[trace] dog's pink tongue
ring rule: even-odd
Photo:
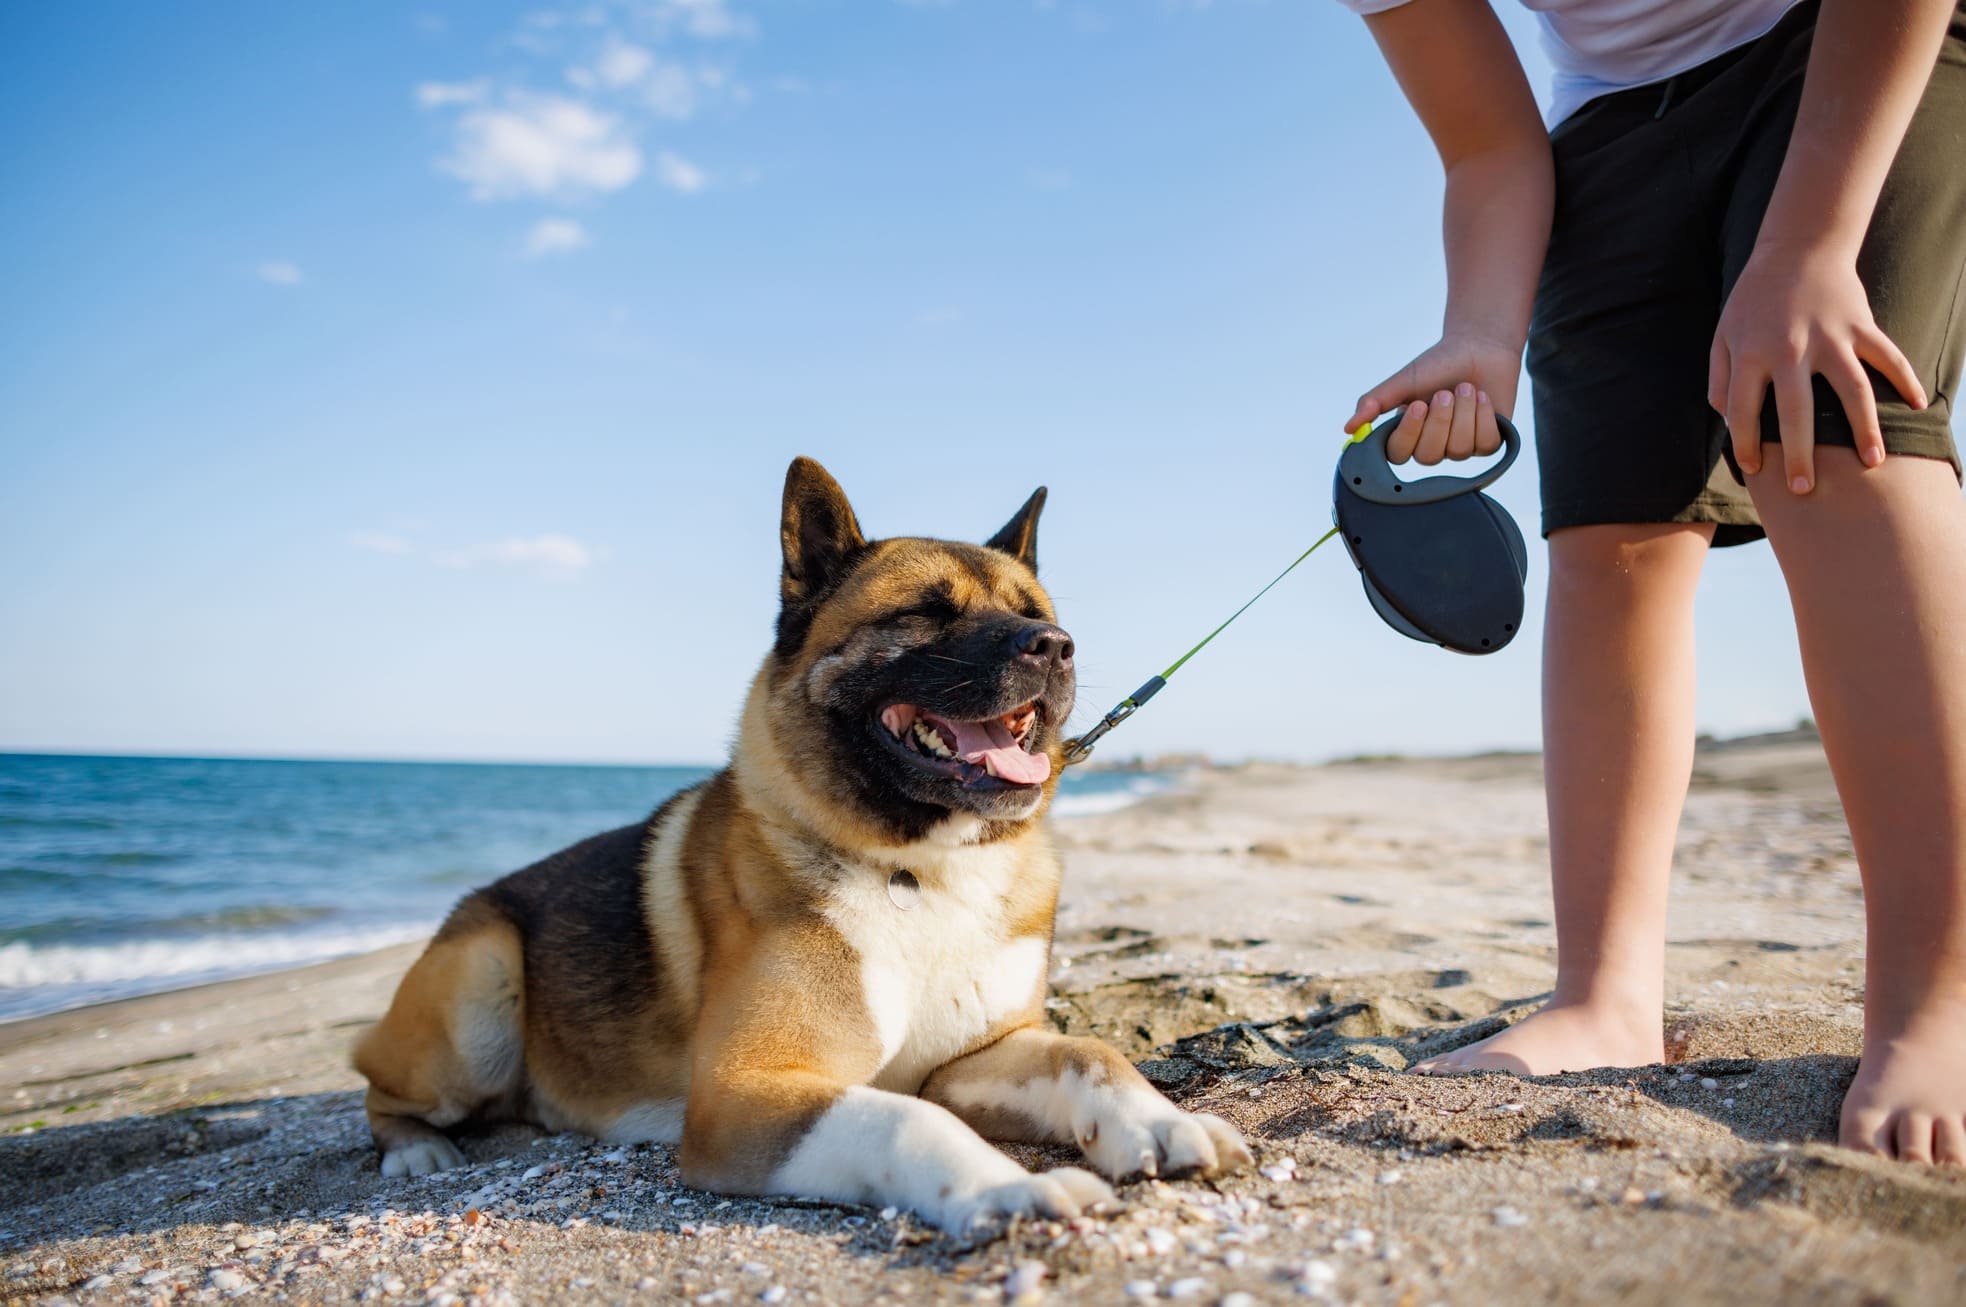
[[[956,737],[954,751],[963,761],[981,765],[987,760],[996,775],[1005,780],[1021,784],[1039,784],[1049,777],[1051,766],[1048,756],[1026,752],[998,718],[982,722],[946,722]]]

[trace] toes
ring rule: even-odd
[[[1893,1151],[1894,1139],[1891,1116],[1885,1111],[1858,1108],[1846,1110],[1841,1121],[1839,1140],[1843,1146],[1861,1152],[1890,1157]]]
[[[1934,1120],[1928,1115],[1914,1111],[1906,1111],[1898,1116],[1894,1136],[1897,1157],[1901,1160],[1930,1165],[1933,1160]]]
[[[1152,1129],[1144,1120],[1108,1119],[1100,1128],[1094,1144],[1086,1150],[1087,1159],[1104,1175],[1115,1181],[1123,1181],[1142,1176],[1157,1177],[1159,1168],[1159,1149]]]
[[[403,1145],[392,1150],[382,1159],[381,1172],[385,1178],[414,1177],[431,1174],[464,1165],[465,1157],[450,1140],[439,1137]]]
[[[1217,1168],[1216,1152],[1210,1134],[1194,1116],[1186,1114],[1157,1123],[1155,1132],[1160,1174],[1168,1179],[1201,1174],[1213,1174]]]
[[[1934,1161],[1940,1165],[1955,1166],[1966,1166],[1966,1118],[1950,1117],[1938,1119],[1934,1126]]]
[[[1220,1173],[1231,1173],[1254,1166],[1253,1154],[1240,1132],[1226,1120],[1212,1114],[1197,1113],[1190,1118],[1201,1124],[1208,1134],[1214,1147]]]
[[[1112,1189],[1097,1175],[1078,1167],[1059,1167],[1045,1173],[1041,1178],[1052,1181],[1062,1189],[1080,1213],[1098,1208],[1118,1206],[1118,1201]]]

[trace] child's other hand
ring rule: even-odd
[[[1772,385],[1780,421],[1785,480],[1795,494],[1808,494],[1815,483],[1813,376],[1822,375],[1840,398],[1853,429],[1858,455],[1868,467],[1880,465],[1886,457],[1872,386],[1862,364],[1868,363],[1891,382],[1911,407],[1924,408],[1927,398],[1911,365],[1875,321],[1853,259],[1826,252],[1757,248],[1744,268],[1723,310],[1710,354],[1709,404],[1724,416],[1731,433],[1735,458],[1745,473],[1759,473],[1763,462],[1761,417],[1767,391]]]
[[[1349,433],[1403,404],[1406,412],[1387,443],[1388,458],[1397,465],[1411,458],[1424,465],[1491,454],[1503,443],[1494,416],[1512,412],[1521,363],[1521,349],[1474,335],[1451,333],[1361,397],[1345,428]]]

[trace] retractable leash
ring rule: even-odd
[[[1155,696],[1177,671],[1331,538],[1342,535],[1372,607],[1394,630],[1416,640],[1475,655],[1495,652],[1510,643],[1522,622],[1528,554],[1522,533],[1505,509],[1483,491],[1503,475],[1519,456],[1522,438],[1507,418],[1495,418],[1505,443],[1504,457],[1492,467],[1470,476],[1436,475],[1410,482],[1399,480],[1386,456],[1386,442],[1404,410],[1395,410],[1374,426],[1362,427],[1347,441],[1333,481],[1333,527],[1203,639],[1120,702],[1084,734],[1066,742],[1065,766],[1085,761],[1098,741]]]

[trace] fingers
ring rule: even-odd
[[[1427,415],[1414,456],[1419,463],[1430,466],[1439,463],[1445,455],[1453,420],[1455,403],[1453,391],[1441,390],[1434,395],[1431,409]]]
[[[1353,414],[1344,425],[1347,434],[1356,431],[1359,426],[1373,422],[1409,397],[1414,388],[1415,364],[1408,365],[1379,383],[1359,398]]]
[[[1785,477],[1791,491],[1798,495],[1807,495],[1814,487],[1814,402],[1811,375],[1802,365],[1785,368],[1773,378],[1781,436]]]
[[[1478,455],[1489,455],[1500,449],[1503,442],[1497,422],[1493,403],[1487,391],[1481,389],[1477,394],[1474,452]]]
[[[1416,400],[1406,406],[1400,422],[1387,442],[1387,456],[1390,463],[1402,464],[1412,457],[1421,437],[1422,429],[1430,411],[1427,402]]]
[[[1839,351],[1822,361],[1822,374],[1838,395],[1851,425],[1858,455],[1866,466],[1875,467],[1885,462],[1886,452],[1871,384],[1855,353]]]
[[[1745,474],[1757,474],[1762,468],[1762,449],[1760,421],[1768,379],[1760,370],[1743,366],[1729,369],[1724,403],[1719,406],[1730,432],[1736,460]]]
[[[1912,366],[1896,345],[1883,331],[1873,324],[1857,329],[1855,351],[1858,357],[1867,362],[1888,380],[1911,407],[1921,410],[1927,406],[1928,397]]]
[[[1473,384],[1462,382],[1455,388],[1453,411],[1446,443],[1446,457],[1455,460],[1463,460],[1473,456],[1476,446],[1476,428],[1478,417],[1478,404]]]

